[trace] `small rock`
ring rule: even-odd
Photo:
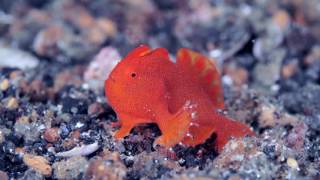
[[[87,69],[84,74],[84,79],[89,85],[92,89],[101,90],[104,86],[104,82],[106,78],[107,78],[109,74],[119,61],[120,61],[121,57],[119,53],[115,48],[111,47],[104,47],[98,54],[89,65]]]
[[[289,157],[287,160],[287,165],[292,168],[294,169],[298,169],[299,168],[298,163],[294,158]]]
[[[1,81],[0,84],[0,90],[2,91],[6,91],[8,89],[10,84],[8,79],[5,79]]]
[[[163,175],[170,172],[173,169],[178,171],[182,169],[177,163],[171,160],[165,159],[165,156],[160,154],[159,152],[153,152],[149,153],[145,152],[143,152],[131,159],[134,161],[133,164],[132,171],[134,171],[138,173],[136,175],[141,175],[147,179],[165,179]],[[134,178],[136,174],[131,174],[130,171],[127,174],[127,178],[130,179]]]
[[[283,66],[281,72],[283,78],[285,79],[289,79],[291,77],[297,72],[298,68],[298,61],[292,61],[292,62]]]
[[[39,80],[33,80],[30,84],[27,82],[23,80],[21,81],[20,82],[20,86],[22,90],[26,95],[30,96],[31,100],[39,101],[43,101],[47,99],[48,97],[48,93],[45,85],[43,81]]]
[[[248,74],[247,70],[241,67],[237,67],[233,65],[229,65],[231,66],[226,67],[225,74],[229,76],[232,80],[232,84],[237,87],[241,87],[243,85],[247,83],[249,75]]]
[[[22,75],[23,77],[23,72],[22,71],[17,69],[17,70],[12,71],[9,75],[10,82],[11,81],[16,81],[20,79],[21,79]],[[18,83],[14,83],[12,84],[16,84]]]
[[[52,172],[52,169],[50,165],[49,164],[48,160],[41,156],[37,156],[30,154],[25,154],[23,158],[23,162],[28,166],[41,174],[46,176],[50,176]]]
[[[234,175],[232,176],[231,176],[227,179],[230,180],[241,180],[241,177],[238,175]]]
[[[142,39],[146,39],[146,32],[149,22],[150,18],[154,15],[152,13],[154,10],[154,6],[152,2],[150,1],[127,1],[128,9],[127,8],[126,22],[127,22],[124,30],[129,42],[130,43],[134,44],[139,43]],[[139,26],[136,25],[139,24]]]
[[[25,151],[24,150],[24,149],[20,147],[16,147],[15,149],[15,153],[21,155],[23,155]]]
[[[13,109],[17,109],[19,106],[19,104],[17,99],[13,97],[12,97],[8,100],[7,104],[6,108],[7,106],[7,108],[12,110]]]
[[[298,121],[298,119],[297,118],[286,113],[282,113],[278,111],[274,105],[268,104],[264,104],[260,106],[260,111],[258,119],[259,125],[262,128],[269,127],[273,127],[277,125],[290,125],[295,126]]]
[[[256,39],[253,45],[253,54],[259,61],[266,62],[270,60],[271,62],[274,58],[274,54],[279,52],[279,47],[282,42],[283,42],[284,38],[284,33],[277,23],[267,23],[263,25],[265,26],[264,32],[265,31],[266,31],[264,35]]]
[[[62,147],[65,149],[70,149],[76,146],[76,145],[79,141],[80,135],[80,130],[74,130],[76,131],[72,131],[70,134],[70,138],[65,139],[62,144]],[[62,133],[65,131],[64,128],[60,128]]]
[[[112,21],[109,19],[104,18],[101,18],[97,19],[96,23],[97,25],[100,29],[102,31],[107,35],[110,36],[115,36],[117,32],[116,24]]]
[[[76,156],[69,159],[60,161],[53,164],[54,174],[54,178],[61,179],[77,179],[81,173],[84,173],[87,168],[88,164],[88,162],[85,157],[80,157]]]
[[[305,51],[309,51],[311,48],[314,43],[315,45],[315,39],[311,34],[308,28],[306,28],[302,26],[292,26],[286,35],[286,44],[288,51],[291,56],[295,56],[300,54],[304,52]]]
[[[104,179],[117,180],[124,179],[127,169],[123,163],[121,161],[119,157],[119,153],[115,152],[103,151],[104,156],[102,158],[100,157],[91,160],[88,168],[85,174],[86,179],[90,179],[95,180]]]
[[[70,21],[74,25],[79,28],[84,29],[89,29],[93,26],[95,25],[95,19],[86,8],[78,4],[73,4],[68,2],[65,4],[65,8],[67,8],[63,10],[65,11],[64,18],[68,21]]]
[[[227,167],[233,169],[237,169],[251,157],[261,154],[256,143],[251,139],[236,139],[234,140],[230,140],[226,145],[220,155],[214,160],[214,164],[220,168],[225,167]]]
[[[3,180],[8,180],[9,179],[7,173],[3,171],[0,170],[0,179]]]
[[[98,103],[99,102],[94,102],[94,103],[89,105],[88,110],[88,115],[99,114],[103,112],[104,112],[104,108],[103,108],[102,104]]]
[[[250,179],[272,179],[278,174],[282,174],[280,173],[275,173],[277,169],[277,166],[268,160],[267,156],[265,154],[261,153],[260,154],[254,155],[247,159],[246,160],[244,163],[242,163],[241,167],[237,168],[235,171],[241,172],[241,177],[247,177]],[[282,179],[286,179],[284,178],[279,178]]]
[[[315,45],[317,46],[312,47],[312,49],[310,53],[305,57],[304,62],[305,65],[311,65],[315,62],[320,60],[320,47],[319,45]]]
[[[53,143],[59,140],[60,138],[59,133],[59,129],[57,128],[49,128],[48,130],[47,128],[44,134],[44,139],[49,142]]]
[[[272,127],[276,125],[276,119],[275,114],[276,110],[274,106],[262,106],[261,108],[261,112],[259,116],[259,125],[262,127]]]
[[[6,154],[12,154],[12,155],[16,153],[15,151],[16,147],[14,143],[11,141],[5,141],[3,144],[2,151]]]
[[[4,134],[0,128],[0,144],[4,142],[5,141],[5,137]]]
[[[43,175],[32,169],[29,169],[23,173],[25,174],[20,178],[17,180],[42,180],[44,179]]]
[[[50,26],[42,30],[37,34],[35,39],[34,42],[33,47],[35,51],[38,55],[45,56],[55,56],[58,52],[59,51],[57,45],[58,47],[58,43],[63,37],[63,30],[60,26],[54,25],[52,26]]]
[[[318,99],[320,95],[320,86],[313,84],[308,83],[306,86],[300,87],[293,92],[287,93],[285,93],[280,96],[280,100],[281,100],[284,107],[291,113],[298,113],[306,115],[318,115],[320,111],[320,103]],[[320,129],[320,125],[317,121],[313,121],[311,124],[307,123],[310,127],[318,129]]]
[[[11,48],[1,47],[0,45],[0,57],[1,61],[0,62],[0,66],[6,67],[19,68],[23,70],[31,68],[35,68],[38,65],[39,61],[37,58],[26,52],[19,50]]]
[[[4,127],[1,127],[0,125],[0,144],[6,141],[7,138],[6,137],[10,136],[11,132],[12,134],[11,130]],[[13,139],[14,142],[16,139]]]
[[[278,10],[273,16],[272,19],[273,23],[274,23],[283,31],[287,29],[289,25],[291,20],[289,15],[286,11],[282,10]]]
[[[36,122],[31,122],[30,124],[30,118],[26,116],[21,116],[16,122],[14,126],[14,131],[18,134],[23,135],[25,141],[29,142],[33,142],[37,140],[40,134],[40,132],[42,129],[40,124]]]
[[[99,44],[103,43],[104,40],[105,42],[106,37],[104,33],[101,31],[99,27],[95,26],[94,26],[90,29],[89,29],[86,35],[87,36],[86,39],[88,39],[89,42],[93,44]]]
[[[253,73],[254,82],[254,86],[256,89],[261,91],[265,93],[274,93],[274,91],[270,92],[272,86],[275,85],[276,81],[280,79],[281,71],[281,64],[286,54],[286,52],[284,49],[278,48],[269,53],[269,54],[267,58],[271,60],[267,63],[260,63],[255,66]]]
[[[82,61],[87,59],[93,56],[98,50],[98,46],[94,44],[88,42],[84,37],[75,35],[76,34],[69,33],[65,33],[65,36],[63,37],[63,41],[59,42],[59,48],[63,54],[64,55],[71,58],[73,60],[78,61]],[[68,59],[67,59],[62,58],[61,61],[65,61],[66,60],[68,61]]]
[[[308,126],[304,123],[302,122],[300,122],[295,126],[293,128],[286,138],[287,142],[287,146],[300,152],[302,152],[304,147],[304,145],[306,142],[306,135],[308,130]]]
[[[82,78],[81,77],[83,72],[83,68],[80,66],[75,66],[75,67],[71,69],[67,69],[61,72],[55,77],[54,84],[54,92],[57,92],[61,90],[64,86],[69,85],[80,86],[83,82]]]
[[[88,41],[94,44],[100,44],[104,42],[107,37],[111,37],[115,35],[117,32],[115,24],[111,20],[103,18],[100,18],[94,22],[95,24],[85,31],[87,31],[87,37]]]

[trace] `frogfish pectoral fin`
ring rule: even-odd
[[[214,127],[213,127],[209,125],[197,124],[197,122],[193,122],[195,123],[192,123],[190,129],[189,128],[189,133],[184,139],[182,143],[187,146],[191,146],[193,147],[199,144],[201,144],[205,142],[215,131]]]
[[[134,126],[135,125],[129,125],[127,126],[121,126],[121,128],[116,132],[114,136],[116,139],[120,139],[125,137],[125,136],[129,135],[131,130]]]
[[[125,136],[129,135],[131,130],[136,126],[140,124],[146,123],[150,123],[151,121],[152,120],[141,118],[133,117],[123,113],[119,113],[118,116],[119,120],[118,121],[118,125],[119,123],[121,127],[120,128],[115,134],[114,136],[116,139],[120,139],[125,137]]]
[[[161,120],[157,122],[162,133],[162,135],[155,140],[154,145],[160,145],[165,147],[168,148],[172,147],[182,141],[184,137],[185,137],[189,130],[192,118],[191,115],[190,109],[187,109],[189,108],[185,106],[181,108],[180,109],[180,110],[175,113],[168,118]]]

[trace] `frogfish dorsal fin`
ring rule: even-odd
[[[222,85],[219,73],[216,67],[212,61],[208,58],[196,52],[186,48],[181,48],[178,52],[176,57],[177,59],[177,65],[181,68],[185,69],[189,74],[190,71],[191,75],[198,77],[197,78],[198,82],[202,87],[208,95],[210,99],[215,107],[215,108],[222,109],[224,108],[224,98],[222,89]]]
[[[125,58],[125,59],[129,59],[143,57],[143,56],[160,57],[165,59],[169,59],[169,55],[168,51],[164,48],[157,48],[153,50],[148,46],[146,45],[140,45],[140,46],[132,50]]]
[[[151,52],[152,56],[156,57],[160,57],[164,59],[169,59],[169,54],[167,50],[168,49],[162,48],[157,48],[155,49]]]
[[[136,48],[129,52],[125,58],[123,59],[129,59],[141,57],[151,52],[151,48],[149,46],[145,45],[140,45],[140,46]]]

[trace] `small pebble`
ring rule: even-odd
[[[21,178],[18,179],[20,180],[41,180],[45,179],[43,175],[34,170],[30,168],[30,169],[27,170]]]
[[[289,79],[291,77],[297,72],[298,68],[298,61],[294,61],[291,63],[287,64],[283,66],[281,71],[282,77],[286,78],[284,79]]]
[[[49,142],[53,143],[59,140],[60,136],[59,135],[59,129],[57,128],[49,128],[48,130],[47,128],[44,134],[44,139]]]
[[[96,180],[101,179],[115,179],[113,180],[120,179],[124,179],[124,178],[126,174],[126,170],[127,170],[123,163],[120,162],[122,161],[116,160],[117,161],[111,160],[107,160],[99,158],[95,158],[97,159],[92,160],[89,165],[86,173],[85,174],[86,179],[92,179]],[[110,158],[112,157],[107,157]]]
[[[54,172],[54,177],[58,179],[77,179],[80,174],[85,172],[86,169],[88,165],[88,160],[87,162],[86,158],[77,156],[78,157],[73,157],[66,160],[61,160],[63,161],[56,162],[53,164]]]
[[[12,110],[13,109],[17,109],[19,106],[18,100],[16,98],[12,97],[8,100],[7,104],[7,108]]]
[[[286,11],[282,10],[280,10],[274,14],[272,18],[273,23],[275,23],[281,30],[285,30],[287,29],[289,25],[291,20],[289,15]]]
[[[3,180],[8,180],[9,179],[7,173],[3,171],[0,170],[0,179]]]
[[[95,114],[99,114],[103,112],[104,112],[104,110],[103,106],[99,103],[95,102],[95,103],[89,105],[88,110],[88,114],[91,115]]]
[[[292,168],[294,169],[298,169],[299,168],[298,165],[297,161],[293,158],[289,157],[287,160],[287,165]]]
[[[84,73],[84,79],[91,89],[95,89],[98,90],[102,89],[104,84],[104,80],[106,79],[112,70],[120,60],[122,58],[121,57],[117,49],[113,47],[109,46],[110,47],[105,47],[102,49],[100,51],[94,58],[90,63],[88,67]]]
[[[101,19],[97,19],[96,23],[98,27],[99,27],[101,31],[105,33],[106,35],[111,36],[115,36],[117,32],[117,28],[115,23],[109,19],[103,18],[99,18]]]
[[[227,179],[230,180],[241,180],[241,177],[238,175],[234,175],[232,176],[231,176]]]
[[[226,68],[226,75],[228,75],[232,80],[233,85],[237,86],[235,87],[240,87],[245,84],[247,83],[249,76],[248,71],[241,67],[238,67],[230,65],[230,66]]]
[[[34,41],[33,48],[38,55],[39,55],[45,56],[43,55],[51,56],[55,56],[53,55],[58,53],[57,46],[58,42],[63,38],[63,28],[62,28],[59,26],[54,25],[44,29],[37,34]]]
[[[29,53],[27,52],[16,49],[3,47],[0,47],[0,57],[1,61],[0,62],[0,66],[6,67],[19,68],[23,70],[31,68],[35,68],[38,65],[39,61],[38,59]]]
[[[41,156],[38,156],[30,154],[25,154],[23,158],[23,162],[28,166],[31,168],[32,168],[39,173],[46,176],[50,176],[52,172],[52,169],[50,165],[49,164],[48,160]]]
[[[0,129],[0,143],[3,143],[5,139],[4,134]]]
[[[1,81],[0,86],[0,90],[2,91],[6,91],[9,87],[10,83],[9,85],[9,80],[7,79],[5,79]]]

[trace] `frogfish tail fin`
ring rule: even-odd
[[[217,124],[216,132],[215,132],[217,136],[215,144],[215,146],[218,152],[220,152],[222,151],[224,146],[227,144],[230,139],[235,138],[242,138],[248,136],[254,136],[254,132],[246,125],[240,122],[233,120],[221,115],[219,115],[219,119],[221,123],[220,122],[218,126]]]

